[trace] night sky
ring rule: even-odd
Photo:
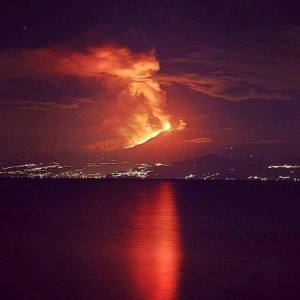
[[[7,1],[1,5],[0,22],[0,158],[4,160],[27,156],[54,156],[58,158],[68,155],[77,158],[93,155],[114,158],[177,160],[212,153],[222,154],[232,147],[236,156],[253,155],[275,157],[300,156],[300,4],[299,0],[273,1],[223,1],[219,0],[179,1],[36,1]]]

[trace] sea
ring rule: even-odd
[[[295,182],[168,180],[145,180],[123,179],[102,180],[62,179],[0,179],[0,299],[36,300],[59,299],[143,299],[147,300],[194,299],[258,300],[263,299],[300,299],[300,184]]]

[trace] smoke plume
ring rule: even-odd
[[[78,50],[65,46],[58,46],[49,48],[31,49],[22,50],[18,55],[18,62],[14,61],[12,69],[6,63],[5,73],[9,78],[16,69],[24,76],[34,77],[49,76],[75,76],[99,78],[99,84],[107,85],[107,88],[117,90],[116,97],[110,101],[111,113],[103,117],[99,122],[103,128],[110,132],[111,139],[103,140],[99,137],[100,141],[84,147],[89,150],[111,150],[119,148],[130,148],[144,143],[165,131],[176,130],[176,125],[172,126],[170,122],[170,116],[166,111],[166,97],[155,77],[160,65],[153,49],[138,52],[124,46],[117,46],[112,44],[93,46]],[[16,64],[20,64],[18,68],[14,68]],[[179,121],[181,128],[183,123]]]

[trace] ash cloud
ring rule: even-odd
[[[129,148],[144,143],[150,139],[154,138],[162,132],[170,130],[173,126],[170,122],[171,117],[166,111],[166,96],[156,79],[156,74],[160,67],[154,49],[141,33],[131,32],[124,39],[122,35],[114,35],[110,33],[100,33],[90,32],[83,34],[81,38],[71,40],[65,44],[55,45],[50,47],[31,49],[15,49],[0,53],[0,62],[3,67],[0,73],[0,79],[20,78],[24,79],[61,77],[63,80],[72,77],[79,77],[82,81],[94,79],[95,88],[99,86],[104,87],[112,97],[106,99],[107,105],[99,122],[102,131],[110,132],[111,139],[101,141],[101,132],[97,141],[83,148],[93,151],[104,150],[113,150],[119,148]],[[29,109],[32,103],[32,109],[64,108],[77,108],[81,102],[87,103],[85,94],[83,96],[84,101],[77,100],[75,105],[53,104],[39,105],[20,99],[14,103],[20,103],[19,108]],[[182,126],[182,121],[177,121],[173,123]],[[96,95],[90,102],[98,100]]]

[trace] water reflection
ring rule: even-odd
[[[165,182],[160,185],[158,191],[150,194],[157,196],[153,198],[142,197],[141,201],[135,210],[133,217],[133,228],[132,235],[130,239],[129,267],[132,285],[135,290],[133,293],[139,299],[172,299],[176,298],[180,270],[181,254],[179,223],[175,205],[175,197],[173,187],[171,183]]]
[[[127,180],[105,181],[55,181],[23,181],[18,179],[0,184],[1,200],[0,236],[1,242],[0,299],[47,299],[51,300],[80,299],[172,299],[179,295],[181,299],[245,299],[300,299],[299,278],[299,187],[293,184],[281,185],[267,183],[263,185],[250,182],[238,182],[233,185],[226,182],[177,181],[173,183],[158,181],[131,181]]]

